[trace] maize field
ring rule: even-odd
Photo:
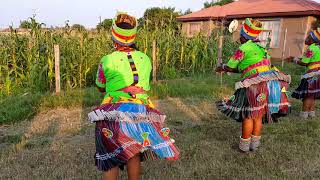
[[[74,29],[67,25],[63,28],[55,29],[45,29],[31,17],[32,26],[31,30],[26,34],[22,35],[17,33],[15,29],[11,29],[11,33],[0,35],[0,95],[7,95],[13,94],[17,91],[26,90],[26,89],[39,92],[53,91],[55,87],[54,50],[53,46],[57,43],[60,47],[60,65],[61,83],[62,89],[66,90],[86,87],[94,85],[97,66],[101,58],[105,55],[113,51],[113,44],[108,30],[95,31],[91,31],[84,29]],[[167,25],[154,31],[149,31],[147,23],[140,27],[136,41],[137,47],[151,57],[152,53],[152,43],[155,39],[157,43],[157,79],[171,79],[186,76],[190,76],[196,73],[201,73],[212,72],[217,64],[218,43],[219,31],[214,31],[209,38],[200,34],[192,38],[187,38],[182,35],[180,29],[171,28]],[[230,36],[226,36],[223,51],[223,59],[227,59],[231,54],[237,45],[233,43]]]

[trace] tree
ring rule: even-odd
[[[228,4],[234,2],[234,0],[211,0],[211,3],[210,1],[206,1],[204,4],[204,8],[206,8],[214,6],[222,6],[226,4]]]
[[[191,9],[190,8],[186,10],[183,14],[184,15],[190,14],[193,13]]]
[[[31,22],[27,20],[22,20],[24,21],[20,21],[20,25],[19,28],[31,29],[32,27],[32,23]]]
[[[75,29],[79,31],[83,31],[87,29],[82,25],[80,24],[74,24],[73,26],[72,24],[72,29]]]
[[[181,15],[180,13],[175,11],[175,8],[170,8],[172,7],[166,8],[153,7],[146,10],[143,17],[143,24],[148,26],[148,30],[152,31],[161,28],[165,28],[169,27],[174,29],[178,28],[178,23],[176,19],[177,17]]]
[[[153,31],[157,29],[161,29],[169,27],[175,29],[177,29],[179,25],[176,19],[176,18],[182,14],[180,12],[176,12],[174,8],[168,7],[170,8],[164,8],[154,7],[146,10],[143,16],[144,17],[139,18],[138,21],[138,27],[141,28],[144,26],[147,27],[148,31]],[[105,19],[105,20],[98,24],[96,27],[97,30],[105,29],[106,30],[110,29],[112,25],[112,19]],[[186,11],[189,12],[191,11]]]
[[[112,19],[106,19],[104,20],[96,26],[96,29],[101,30],[103,29],[106,30],[110,29],[112,25]]]
[[[35,17],[37,16],[33,15],[33,17],[31,17],[27,20],[20,21],[20,22],[19,28],[34,29],[42,29],[40,28],[47,26],[43,23],[41,23],[37,21]]]

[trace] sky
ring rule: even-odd
[[[199,10],[203,7],[203,3],[207,0],[1,0],[0,13],[0,29],[5,28],[12,24],[15,28],[19,25],[21,20],[27,19],[36,13],[38,21],[45,23],[47,27],[54,26],[64,26],[66,20],[69,20],[70,24],[81,24],[89,28],[95,27],[99,21],[100,15],[102,20],[108,18],[113,18],[117,11],[122,11],[127,12],[138,17],[141,17],[146,9],[152,7],[174,7],[178,10],[184,11],[190,8],[193,12]],[[320,2],[320,0],[316,0],[314,1]]]
[[[203,6],[204,0],[1,0],[0,13],[0,28],[4,28],[13,24],[16,28],[20,23],[20,21],[26,19],[34,14],[37,14],[37,19],[41,22],[45,23],[47,27],[54,26],[64,26],[66,20],[69,20],[71,24],[79,23],[89,28],[95,27],[99,21],[99,17],[101,16],[102,20],[106,18],[113,18],[117,11],[122,11],[127,12],[138,17],[141,17],[146,9],[152,7],[174,7],[178,10],[186,11],[189,8],[194,11],[200,10]]]

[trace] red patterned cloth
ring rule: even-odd
[[[278,72],[270,71],[252,78],[252,82],[246,87],[238,88],[234,94],[229,98],[225,100],[216,102],[217,109],[224,114],[239,122],[241,122],[246,119],[255,119],[263,117],[265,123],[269,123],[277,121],[278,117],[286,116],[290,111],[290,104],[287,90],[289,87],[289,83],[285,81],[280,78],[276,79],[273,79],[274,76],[278,76]]]
[[[104,84],[106,83],[106,79],[104,75],[102,64],[99,64],[98,71],[98,79],[97,79],[99,83]]]
[[[305,53],[305,57],[309,58],[313,57],[314,53],[312,50],[308,49]]]
[[[95,159],[97,168],[102,171],[107,171],[117,166],[121,167],[125,166],[130,159],[139,154],[143,160],[163,159],[170,160],[177,160],[179,157],[179,150],[175,145],[175,141],[169,137],[170,129],[164,126],[165,115],[160,112],[156,109],[141,104],[131,103],[108,103],[110,104],[105,104],[98,107],[89,114],[89,119],[93,113],[97,116],[102,116],[104,120],[96,121],[96,150]]]
[[[245,55],[245,54],[242,50],[238,49],[237,52],[236,50],[232,58],[233,59],[239,61],[243,60],[243,59]]]

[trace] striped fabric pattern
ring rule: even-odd
[[[130,52],[128,52],[127,57],[128,57],[128,61],[129,61],[133,76],[134,81],[132,85],[133,86],[137,84],[138,84],[139,80],[139,75],[134,61]]]
[[[306,74],[302,76],[301,81],[299,85],[292,94],[292,97],[298,99],[303,99],[308,97],[309,98],[320,99],[320,69],[316,69],[318,70],[309,70]]]
[[[318,28],[315,30],[310,32],[310,36],[312,37],[314,41],[319,42],[320,42],[320,28]]]
[[[118,116],[105,116],[105,119],[96,122],[96,151],[95,158],[98,169],[106,172],[116,166],[124,166],[128,160],[138,154],[140,154],[143,159],[156,159],[177,160],[179,156],[179,150],[174,146],[175,141],[169,137],[169,129],[163,126],[165,116],[155,109],[149,107],[141,104],[129,103],[113,103],[100,106],[95,110],[95,114],[99,110],[102,112],[107,112]]]
[[[113,19],[113,22],[111,30],[112,40],[117,43],[123,46],[130,46],[135,43],[134,42],[134,41],[137,35],[137,25],[138,23],[136,19],[136,26],[132,29],[123,29],[117,26],[116,21],[115,23],[116,19],[117,18]]]
[[[242,88],[238,88],[232,97],[226,100],[222,101],[218,101],[216,104],[219,111],[239,122],[242,122],[244,119],[249,118],[255,119],[256,118],[264,117],[264,123],[270,123],[274,121],[273,118],[275,116],[284,116],[290,113],[291,106],[290,104],[287,90],[289,86],[289,83],[280,78],[278,72],[269,71],[271,72],[262,73],[260,78],[254,77],[248,80],[251,82],[248,84],[246,83]]]
[[[291,82],[291,76],[274,70],[270,70],[270,71],[260,73],[246,78],[241,81],[237,82],[235,85],[235,89],[247,88],[253,85],[258,84],[262,82],[272,81],[273,80],[277,80],[284,81],[290,84]]]
[[[251,18],[247,18],[245,21],[245,22],[242,28],[240,33],[241,35],[242,36],[249,40],[253,40],[257,38],[260,33],[261,33],[263,29],[255,26],[252,24],[252,20]]]

